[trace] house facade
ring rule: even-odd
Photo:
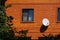
[[[28,30],[27,36],[31,36],[33,38],[31,39],[36,39],[41,36],[44,36],[42,34],[46,35],[51,34],[55,35],[56,34],[60,33],[60,0],[7,0],[5,4],[8,5],[6,4],[11,4],[12,6],[10,8],[6,9],[7,14],[8,16],[12,16],[14,18],[13,21],[13,27],[16,28],[17,31],[24,30]],[[42,20],[45,18],[49,19],[49,23],[48,27],[44,32],[40,32],[40,29],[42,25]],[[16,35],[18,35],[17,32]],[[43,27],[43,29],[44,29],[44,28]]]

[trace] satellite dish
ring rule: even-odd
[[[46,18],[45,17],[42,21],[42,23],[44,26],[48,26],[49,24],[49,20]]]

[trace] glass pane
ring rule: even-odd
[[[27,21],[28,11],[29,10],[23,9],[23,21],[26,22]]]
[[[26,22],[27,20],[27,16],[23,16],[23,21]]]
[[[29,10],[29,18],[28,16],[29,20],[29,21],[33,21],[33,15],[34,17],[33,12],[33,10]]]

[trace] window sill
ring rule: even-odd
[[[35,23],[33,22],[20,22],[23,23]]]
[[[60,21],[55,22],[58,23],[60,23]]]

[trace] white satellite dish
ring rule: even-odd
[[[49,24],[49,20],[46,18],[45,17],[42,21],[42,23],[44,26],[48,26]]]

